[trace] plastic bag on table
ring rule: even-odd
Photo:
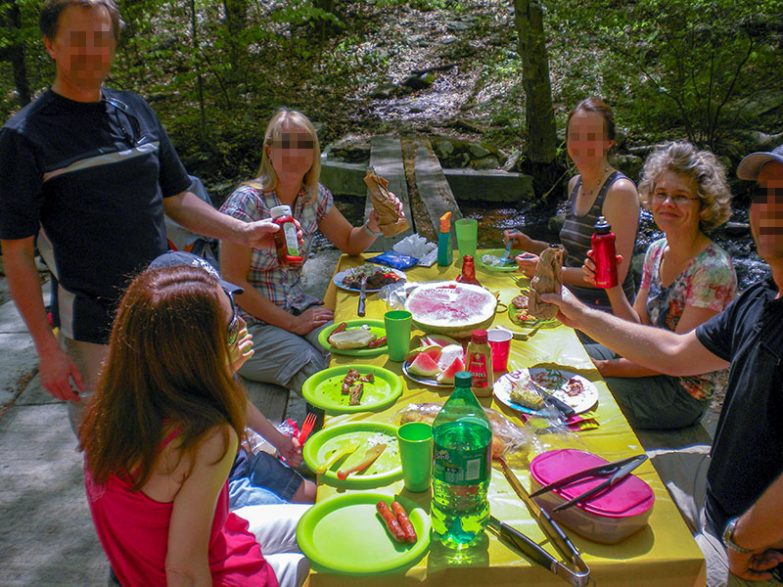
[[[493,430],[492,451],[493,457],[502,456],[511,465],[520,465],[527,464],[529,460],[528,456],[531,452],[535,454],[541,452],[542,448],[541,442],[535,433],[512,422],[502,414],[491,408],[484,408]],[[398,412],[401,424],[416,421],[422,421],[432,423],[443,405],[438,403],[416,403],[405,406]]]
[[[389,309],[403,309],[409,292],[419,286],[419,283],[401,282],[392,283],[381,288],[377,294],[386,304]]]
[[[416,258],[419,266],[429,267],[433,265],[437,258],[437,245],[417,234],[412,234],[394,244],[392,248],[396,252]]]

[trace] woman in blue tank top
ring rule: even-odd
[[[618,267],[618,278],[630,300],[635,292],[630,267],[638,227],[639,211],[639,197],[634,183],[611,166],[608,160],[608,153],[615,143],[615,128],[612,109],[599,98],[590,97],[580,102],[569,114],[567,124],[567,151],[579,173],[569,181],[565,221],[560,233],[560,241],[566,247],[567,257],[562,273],[563,282],[583,303],[611,312],[611,306],[605,292],[585,281],[580,267],[589,249],[594,224],[598,216],[604,215],[616,234],[616,251],[624,259]],[[521,272],[530,277],[535,273],[539,255],[549,244],[534,240],[522,232],[505,231],[504,240],[512,239],[514,248],[527,252],[516,258]]]

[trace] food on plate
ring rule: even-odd
[[[351,393],[351,389],[354,384],[362,378],[361,374],[355,369],[351,368],[347,372],[342,381],[341,388],[341,395],[348,395]]]
[[[438,364],[426,351],[418,354],[408,366],[409,373],[426,378],[430,378],[438,376],[441,372]]]
[[[359,328],[336,330],[331,333],[327,340],[332,347],[342,350],[351,349],[367,348],[371,342],[378,338],[373,334],[368,327],[364,327]],[[343,326],[345,323],[339,325]]]
[[[582,394],[585,390],[583,383],[579,379],[575,377],[571,377],[561,388],[570,397],[574,397]]]
[[[511,304],[518,309],[527,309],[529,304],[529,299],[527,295],[522,294],[515,297],[511,300]]]
[[[387,268],[371,264],[366,264],[353,268],[343,277],[341,282],[344,287],[360,290],[362,278],[367,277],[366,289],[379,289],[391,283],[395,283],[401,279],[399,275],[391,271]]]
[[[450,282],[421,285],[412,291],[405,302],[405,309],[411,312],[413,322],[425,331],[442,332],[459,336],[468,335],[471,330],[488,325],[494,317],[497,300],[491,292],[479,286],[464,283]]]
[[[367,348],[377,348],[381,346],[383,346],[387,344],[387,337],[385,336],[384,336],[376,338],[368,343]]]
[[[417,535],[405,509],[398,501],[393,501],[391,507],[404,534],[405,541],[411,544],[415,543],[417,539]]]
[[[514,423],[498,412],[490,408],[483,408],[490,422],[493,430],[492,449],[492,457],[504,456],[507,461],[521,462],[525,459],[531,447],[537,443],[536,436]],[[432,423],[443,406],[438,403],[421,403],[419,404],[409,404],[399,412],[401,419],[401,424],[418,421]]]
[[[407,538],[406,534],[402,528],[397,517],[389,508],[385,501],[377,501],[376,509],[387,529],[395,540],[396,542],[405,543]]]
[[[354,441],[334,451],[327,460],[316,469],[316,474],[323,474],[341,459],[349,455],[358,450],[360,444],[358,441]]]
[[[565,249],[560,245],[550,245],[540,256],[536,269],[535,275],[532,280],[528,306],[528,313],[539,319],[554,319],[558,310],[557,306],[543,302],[540,297],[543,293],[561,293],[562,279],[561,273],[565,255]]]
[[[375,379],[374,373],[370,372],[360,378],[362,382],[374,383]]]
[[[529,379],[523,380],[515,380],[511,382],[510,398],[512,402],[527,408],[534,410],[538,410],[543,408],[545,404],[545,399],[530,383]]]
[[[376,174],[373,168],[369,167],[365,176],[364,181],[367,186],[372,205],[378,216],[379,226],[385,237],[391,237],[407,229],[409,226],[407,219],[399,213],[395,200],[388,189],[388,180]]]
[[[445,384],[453,384],[456,373],[463,371],[466,369],[464,361],[462,356],[457,356],[450,365],[440,372],[437,376],[438,383]]]
[[[337,476],[339,480],[345,480],[350,474],[362,472],[371,466],[384,451],[387,446],[384,442],[371,447],[367,450],[362,461],[356,465],[352,467],[338,471]]]
[[[350,388],[349,395],[349,405],[355,406],[356,405],[360,405],[360,402],[363,391],[364,384],[360,382],[361,383],[357,383]]]
[[[428,344],[422,345],[408,354],[407,371],[408,375],[422,378],[435,380],[438,384],[449,385],[454,384],[454,374],[465,369],[464,352],[462,345],[454,343],[442,347],[438,345]],[[453,339],[443,337],[444,341]]]

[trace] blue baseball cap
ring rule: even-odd
[[[737,169],[737,178],[744,180],[755,180],[759,172],[764,165],[771,161],[776,161],[783,165],[783,144],[769,152],[755,152],[748,155],[742,159]]]

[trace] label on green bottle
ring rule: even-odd
[[[489,479],[489,457],[491,446],[476,450],[463,450],[459,451],[442,448],[436,445],[433,457],[433,476],[439,480],[452,485],[472,485]]]

